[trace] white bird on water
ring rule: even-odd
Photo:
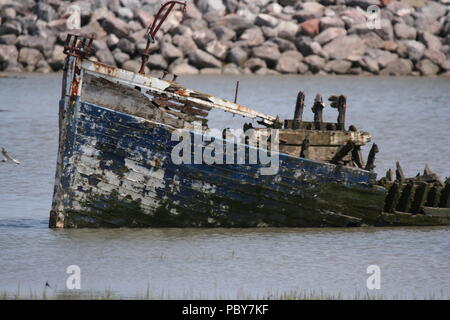
[[[1,160],[1,162],[5,162],[9,161],[13,162],[17,164],[20,164],[20,162],[9,155],[7,151],[2,147],[1,150],[1,154],[3,155],[4,159]]]

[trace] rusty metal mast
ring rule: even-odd
[[[161,6],[152,23],[148,28],[146,33],[147,39],[147,44],[143,54],[142,55],[142,60],[141,67],[139,71],[140,74],[145,74],[144,69],[149,57],[149,48],[151,43],[155,41],[156,34],[176,4],[179,4],[183,6],[183,12],[187,11],[186,10],[186,2],[174,1],[169,1]],[[166,7],[168,7],[163,17],[159,19],[160,15],[161,15]]]

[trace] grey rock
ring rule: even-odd
[[[447,8],[446,6],[433,1],[427,1],[426,4],[417,10],[417,14],[418,16],[422,16],[429,20],[430,21],[435,21],[446,14]]]
[[[443,25],[438,21],[434,20],[429,20],[428,18],[421,16],[420,16],[415,19],[414,23],[414,27],[418,30],[422,31],[423,32],[428,32],[435,35],[439,34],[442,30],[443,29]]]
[[[358,7],[359,7],[365,10],[370,6],[373,5],[380,6],[380,1],[378,0],[347,0],[346,3],[347,6]]]
[[[385,67],[392,62],[394,62],[398,60],[398,55],[384,50],[376,49],[368,52],[367,55],[368,56],[374,59],[378,64],[380,68],[384,68]]]
[[[278,47],[270,43],[265,43],[265,44],[253,48],[252,51],[252,56],[257,58],[261,58],[267,62],[269,67],[275,65],[277,61],[277,60],[280,56],[280,51],[279,53]]]
[[[128,21],[133,19],[134,17],[133,11],[129,8],[125,7],[122,7],[118,9],[118,17],[123,20]]]
[[[301,62],[300,61],[298,69],[298,73],[303,74],[307,74],[309,71],[309,67],[305,63]]]
[[[241,73],[238,67],[233,63],[229,63],[225,65],[224,65],[223,69],[223,73],[229,75],[239,75]]]
[[[316,55],[310,55],[304,59],[304,62],[309,65],[311,71],[315,73],[316,73],[323,69],[325,65],[326,61],[323,58]]]
[[[314,39],[316,41],[320,44],[323,45],[327,43],[336,38],[346,35],[346,30],[342,28],[328,28],[317,35]]]
[[[328,55],[332,58],[338,60],[343,60],[358,61],[363,55],[365,51],[365,42],[355,35],[351,35],[349,36],[344,36],[334,39],[330,43],[326,44],[323,48]]]
[[[394,31],[397,38],[402,39],[404,39],[415,40],[417,35],[416,29],[407,25],[403,23],[396,23],[394,27]]]
[[[450,59],[448,59],[444,61],[441,66],[443,69],[449,71],[450,69]]]
[[[23,64],[27,67],[31,67],[31,68],[27,70],[33,71],[35,69],[34,68],[38,62],[44,59],[43,55],[42,54],[39,50],[30,48],[21,48],[19,52],[18,61]]]
[[[420,71],[422,75],[427,76],[432,76],[436,75],[439,71],[439,67],[428,59],[423,59],[416,64],[416,68]]]
[[[421,32],[419,35],[419,40],[425,44],[427,48],[436,50],[440,50],[442,47],[442,42],[440,38],[428,32]]]
[[[269,40],[270,43],[274,43],[278,48],[280,52],[290,51],[293,50],[297,50],[297,49],[294,43],[291,41],[284,39],[276,37]]]
[[[198,0],[197,3],[198,8],[201,12],[206,13],[210,11],[216,11],[220,13],[220,14],[224,14],[226,10],[222,0]]]
[[[203,29],[205,30],[201,30],[195,31],[193,33],[192,38],[196,44],[199,48],[204,49],[208,43],[209,43],[214,40],[216,40],[216,36],[214,32],[209,29]]]
[[[36,64],[34,72],[45,73],[49,73],[53,70],[52,69],[48,63],[48,62],[44,60],[41,60]]]
[[[227,61],[235,64],[238,66],[242,67],[245,62],[248,58],[248,56],[247,52],[243,48],[238,46],[235,46],[230,49],[230,50],[227,57]]]
[[[0,25],[0,35],[13,34],[17,36],[19,36],[22,32],[22,28],[21,23],[15,20],[11,20],[13,21],[7,21]]]
[[[299,36],[301,37],[297,37],[295,41],[296,46],[301,53],[302,55],[307,56],[313,54],[314,54],[314,50],[311,47],[311,43],[312,45],[313,41],[310,37],[306,36]]]
[[[245,40],[248,44],[250,46],[256,46],[260,45],[265,42],[263,41],[265,40],[262,32],[260,28],[256,27],[248,29],[244,31],[240,37],[240,40]]]
[[[278,60],[276,67],[276,71],[280,72],[281,73],[297,73],[299,70],[301,62],[303,58],[303,56],[297,51],[291,50],[289,51],[283,52]]]
[[[320,19],[320,29],[323,30],[330,28],[344,28],[345,26],[344,22],[337,16],[325,16]]]
[[[268,14],[267,14],[262,13],[257,15],[255,20],[255,24],[259,26],[264,26],[274,28],[278,25],[279,21],[277,18]]]
[[[174,74],[181,75],[194,75],[199,73],[198,69],[187,63],[183,63],[179,64],[175,64],[174,66],[171,65],[169,69],[170,72]]]
[[[149,56],[149,57],[147,65],[150,69],[150,70],[155,69],[166,70],[168,66],[168,64],[164,58],[161,54],[153,54]]]
[[[189,62],[193,65],[200,68],[206,68],[211,67],[220,68],[222,65],[220,61],[210,54],[199,49],[196,50],[189,54]]]
[[[131,55],[133,55],[135,51],[135,44],[126,38],[121,38],[123,39],[120,39],[117,45],[118,48],[122,51]]]
[[[50,59],[49,58],[48,62],[50,66],[54,71],[58,71],[62,69],[63,69],[66,56],[63,52],[63,46],[57,45],[55,45]]]
[[[218,25],[222,25],[230,29],[231,29],[237,33],[240,34],[247,29],[251,28],[253,26],[253,22],[249,20],[242,16],[235,14],[229,14],[218,21]]]
[[[373,48],[377,49],[385,47],[384,46],[384,40],[379,37],[375,32],[368,32],[363,38],[363,39],[365,43],[368,48]]]
[[[232,40],[236,38],[236,32],[226,27],[222,26],[217,26],[212,29],[216,36],[219,41],[227,41]]]
[[[129,60],[125,62],[124,62],[121,68],[135,73],[139,72],[141,65],[141,61],[135,60]],[[149,71],[148,67],[145,67],[144,71],[147,75],[149,72]]]
[[[164,58],[169,61],[172,61],[178,58],[184,57],[183,56],[183,52],[172,44],[173,43],[168,42],[164,42],[162,43],[161,44],[161,53]]]
[[[17,61],[19,54],[17,49],[14,45],[10,45],[0,44],[0,65],[3,63],[10,63],[13,61]]]
[[[379,65],[376,59],[370,56],[366,56],[368,55],[364,56],[358,62],[359,64],[363,69],[375,74],[377,74],[379,71],[380,70]]]
[[[198,8],[193,2],[192,2],[188,4],[185,14],[186,18],[198,19],[196,20],[198,20],[202,18],[202,13]]]
[[[427,59],[428,59],[435,64],[440,65],[441,65],[445,62],[446,58],[445,54],[440,51],[432,49],[425,49],[424,52],[423,57]]]
[[[337,74],[346,74],[350,71],[352,64],[350,61],[342,60],[332,60],[328,62],[324,65],[324,70],[328,72],[333,72]]]
[[[386,6],[387,10],[393,13],[397,16],[402,17],[407,16],[414,12],[414,8],[409,5],[408,3],[401,1],[394,1],[390,3]]]
[[[410,75],[412,72],[412,68],[413,66],[410,60],[402,59],[398,59],[398,60],[390,62],[384,69],[380,71],[380,75],[387,76],[401,76]]]
[[[0,36],[0,44],[12,45],[15,44],[17,37],[15,34],[5,34]]]
[[[425,49],[425,45],[420,42],[413,40],[404,40],[400,42],[405,45],[406,51],[409,58],[414,62],[419,62],[422,57]]]
[[[121,51],[118,49],[117,49],[112,52],[114,59],[119,67],[122,67],[125,62],[132,59],[131,58],[130,55]]]
[[[116,47],[119,42],[119,38],[114,34],[109,34],[106,39],[107,46],[112,50]]]
[[[259,58],[251,58],[244,63],[244,68],[248,68],[253,72],[257,71],[259,69],[263,68],[267,68],[267,65],[265,61]]]
[[[97,51],[95,55],[99,60],[101,62],[109,65],[116,66],[115,60],[110,50],[106,47]]]
[[[1,17],[6,20],[11,20],[16,18],[17,14],[17,13],[14,7],[6,6],[2,7],[4,8],[0,8],[0,17]]]
[[[197,46],[190,36],[183,36],[177,35],[173,37],[173,44],[177,47],[182,51],[184,55],[187,55],[197,49]]]
[[[215,40],[211,42],[206,46],[206,51],[211,54],[217,58],[221,60],[225,60],[228,50],[229,46],[224,42],[223,42]]]
[[[56,11],[54,10],[52,6],[44,2],[38,2],[36,7],[35,10],[36,13],[39,18],[40,19],[48,22],[56,19],[57,17]]]
[[[299,26],[298,24],[291,21],[280,21],[280,22],[275,29],[277,31],[278,37],[283,38],[289,40],[294,40],[298,31],[299,31]]]
[[[121,3],[124,7],[132,9],[139,9],[141,6],[141,4],[139,0],[120,0]]]
[[[127,23],[120,19],[114,16],[114,14],[110,13],[105,17],[105,18],[102,24],[102,26],[106,32],[110,33],[114,33],[119,39],[127,36],[129,32],[129,27]]]
[[[274,28],[263,26],[261,29],[263,33],[266,38],[273,38],[278,37],[278,33],[276,29]]]

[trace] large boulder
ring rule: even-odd
[[[264,41],[265,40],[262,32],[260,28],[256,27],[248,29],[240,36],[240,40],[245,40],[249,46],[256,46],[261,45]]]
[[[8,45],[0,44],[0,66],[3,62],[4,64],[11,63],[17,61],[19,54],[16,47],[13,45]]]
[[[105,19],[103,21],[102,26],[106,32],[110,33],[114,33],[118,38],[122,38],[126,37],[129,33],[130,32],[128,24],[122,20],[114,16],[114,14],[110,12],[110,13],[106,15]]]
[[[227,41],[232,40],[236,38],[236,32],[224,26],[217,26],[212,29],[216,36],[219,41]]]
[[[197,49],[197,46],[193,40],[192,37],[184,35],[185,36],[177,35],[173,37],[172,41],[174,45],[182,51],[184,55],[187,55]]]
[[[323,70],[324,67],[326,63],[326,60],[316,55],[310,55],[304,59],[304,62],[309,65],[311,71],[315,73],[319,72],[319,71]]]
[[[396,23],[394,27],[394,31],[397,38],[402,39],[411,40],[415,40],[417,35],[416,29],[407,25],[403,23]]]
[[[401,76],[410,75],[412,71],[413,66],[410,60],[402,59],[398,59],[398,60],[390,62],[382,71],[381,69],[380,75],[389,76]]]
[[[325,16],[320,19],[320,29],[323,30],[330,28],[344,28],[345,26],[344,22],[337,16]]]
[[[198,8],[201,12],[206,13],[211,11],[215,11],[221,14],[222,15],[226,12],[226,7],[224,5],[222,0],[198,0],[197,3]],[[190,3],[188,6],[189,7]]]
[[[419,62],[422,57],[425,49],[425,45],[420,42],[413,40],[404,40],[400,42],[405,46],[405,47],[407,55],[413,62]]]
[[[199,68],[208,68],[210,67],[215,68],[219,68],[223,65],[220,61],[210,54],[200,49],[198,49],[189,54],[189,62],[193,65]]]
[[[438,66],[431,61],[427,59],[423,59],[416,64],[416,68],[420,71],[422,75],[427,76],[432,76],[436,75],[439,71],[439,66]]]
[[[194,31],[192,37],[192,38],[196,44],[199,48],[204,49],[208,43],[209,43],[214,40],[216,40],[216,36],[214,32],[211,30],[206,28],[206,29]]]
[[[445,54],[440,51],[432,49],[425,49],[424,52],[423,57],[427,59],[428,59],[435,64],[440,65],[441,65],[445,62],[446,58]]]
[[[189,64],[185,62],[183,63],[170,65],[169,71],[173,74],[182,75],[194,75],[199,73],[198,69]]]
[[[281,21],[280,22],[275,29],[278,35],[278,37],[293,41],[295,39],[296,35],[300,28],[298,24],[294,22],[290,21],[283,21],[285,20]]]
[[[248,68],[249,69],[253,72],[255,72],[260,69],[265,68],[267,68],[267,65],[265,61],[259,58],[251,58],[244,63],[244,68]]]
[[[255,24],[259,26],[264,26],[273,28],[277,26],[279,22],[279,20],[275,17],[271,15],[262,13],[257,15],[255,20]]]
[[[365,51],[365,42],[355,35],[351,35],[349,36],[342,36],[333,40],[329,43],[324,46],[324,51],[332,58],[337,60],[341,60],[345,59],[347,60],[356,61],[361,58]]]
[[[278,47],[270,43],[265,43],[265,44],[253,48],[252,51],[252,56],[257,58],[261,58],[267,62],[269,66],[274,65],[275,65],[277,61],[280,56],[280,53]]]
[[[436,50],[440,50],[442,47],[442,42],[440,38],[428,32],[422,32],[419,34],[419,38],[421,42],[425,44],[427,48]]]
[[[324,65],[324,70],[328,72],[332,72],[338,74],[346,74],[350,71],[352,64],[350,61],[342,60],[332,60],[328,62]]]
[[[217,58],[221,60],[225,60],[228,50],[229,46],[223,41],[213,40],[215,41],[210,42],[206,47],[206,51],[211,54]]]
[[[184,57],[182,51],[169,42],[163,42],[161,45],[161,53],[165,59],[169,60],[167,61],[172,61],[178,58]]]
[[[153,69],[166,70],[168,66],[168,64],[167,62],[161,54],[154,54],[150,55],[148,60],[147,65],[150,69],[151,70]]]
[[[248,55],[246,50],[239,46],[236,46],[232,47],[228,54],[227,59],[228,62],[231,62],[237,65],[238,66],[243,66],[243,65],[248,58]]]
[[[44,60],[44,58],[42,54],[39,50],[30,48],[21,48],[19,52],[19,54],[18,61],[26,66],[28,72],[29,71],[34,71],[34,67],[42,60]]]
[[[329,28],[323,31],[314,38],[314,40],[318,42],[319,44],[324,45],[334,39],[343,36],[347,33],[345,29],[341,28]]]
[[[298,51],[290,50],[291,51],[286,51],[281,54],[278,60],[276,67],[276,71],[280,72],[281,73],[297,73],[299,70],[300,65],[303,58],[303,56]]]

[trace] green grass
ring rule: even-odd
[[[105,290],[101,292],[83,291],[54,291],[50,292],[46,290],[39,293],[33,292],[23,293],[18,289],[16,293],[6,292],[0,292],[0,300],[124,300],[128,299],[147,300],[170,300],[185,299],[190,300],[211,299],[226,300],[232,298],[225,296],[219,295],[211,297],[191,292],[186,292],[180,296],[172,296],[164,291],[154,295],[148,287],[145,293],[132,296],[124,296],[117,294],[110,290]],[[401,296],[386,296],[382,294],[363,292],[355,292],[351,297],[342,293],[334,294],[329,294],[321,291],[293,289],[285,291],[273,291],[260,295],[254,295],[239,289],[236,299],[241,300],[334,300],[394,300],[405,299]],[[442,299],[449,300],[442,291],[440,295],[432,294],[425,297],[415,298],[411,298],[414,300],[429,300]]]

